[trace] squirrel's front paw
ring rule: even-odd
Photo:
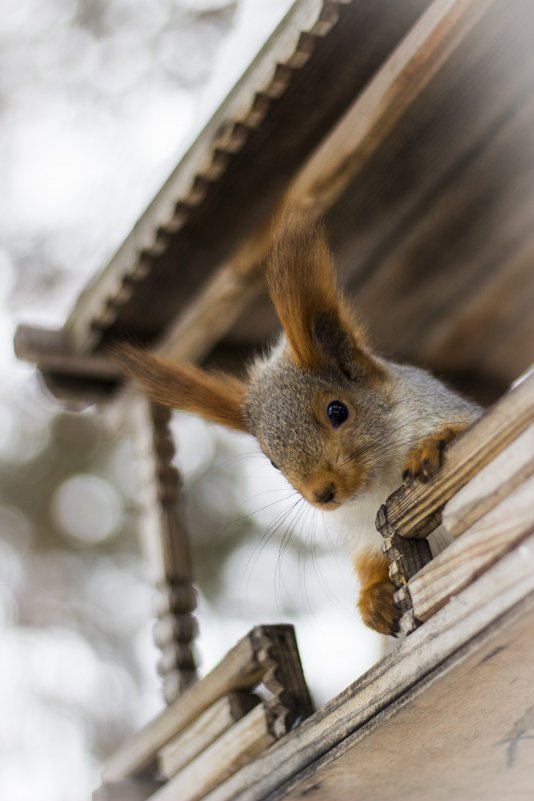
[[[359,610],[364,623],[371,628],[383,634],[396,635],[399,629],[398,623],[401,613],[394,603],[393,596],[395,589],[394,585],[389,581],[370,585],[362,589],[358,603]]]
[[[354,566],[361,585],[358,607],[364,623],[371,628],[383,634],[396,634],[401,613],[395,605],[393,599],[395,588],[389,578],[389,565],[385,555],[372,549],[367,549],[357,555],[354,560]]]
[[[444,447],[465,427],[454,426],[446,428],[421,441],[417,447],[409,453],[404,464],[402,478],[404,484],[409,485],[416,479],[425,484],[433,477],[442,464]]]

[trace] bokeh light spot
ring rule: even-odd
[[[110,483],[96,475],[88,474],[78,474],[66,480],[58,487],[52,499],[52,516],[58,526],[66,535],[79,542],[89,545],[104,541],[116,533],[122,521],[123,515],[122,503],[118,493]]]

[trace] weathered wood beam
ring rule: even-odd
[[[446,505],[442,514],[442,525],[452,538],[457,538],[525,481],[534,474],[534,425],[532,425],[516,439],[459,491]]]
[[[118,782],[112,782],[104,784],[94,791],[92,797],[92,801],[147,801],[162,786],[162,782],[150,780],[139,779],[137,780],[122,780]]]
[[[199,801],[209,792],[221,784],[241,768],[250,763],[286,732],[274,723],[272,711],[261,703],[233,726],[151,797],[153,801]]]
[[[167,709],[131,738],[106,764],[102,774],[105,782],[116,781],[141,774],[155,765],[156,755],[169,741],[181,732],[218,700],[231,691],[252,689],[261,681],[271,697],[266,703],[267,708],[284,708],[284,718],[277,714],[278,726],[284,730],[298,719],[307,717],[311,711],[311,703],[300,663],[293,627],[288,625],[256,626],[234,647],[210,673],[191,687]]]
[[[395,594],[404,603],[408,602],[413,613],[410,617],[410,624],[403,627],[405,634],[414,625],[427,620],[500,558],[534,531],[534,478],[532,476],[515,489],[475,523],[456,540],[417,573]]]
[[[17,357],[23,360],[37,364],[41,369],[51,372],[73,374],[80,377],[111,381],[120,381],[120,373],[117,366],[101,355],[91,355],[75,352],[70,345],[64,332],[60,330],[20,324],[16,330],[14,340],[14,349]]]
[[[259,703],[259,697],[250,692],[234,691],[225,696],[211,706],[183,731],[174,738],[159,752],[158,761],[160,772],[165,778],[170,778],[181,770],[200,754],[206,750],[210,745],[239,721]]]
[[[394,533],[401,537],[422,538],[431,533],[441,522],[441,513],[446,503],[476,474],[534,422],[534,373],[531,373],[517,386],[510,391],[466,431],[449,445],[444,452],[444,464],[434,479],[428,484],[401,488],[390,496],[377,515],[377,527],[387,536]]]

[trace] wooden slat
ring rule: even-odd
[[[151,801],[197,801],[231,776],[240,768],[248,764],[273,743],[277,738],[271,727],[268,713],[263,705],[259,705],[238,722],[151,797]]]
[[[294,182],[287,195],[287,204],[308,206],[323,214],[341,195],[374,153],[385,140],[432,79],[435,74],[460,44],[472,27],[490,7],[494,0],[434,0],[387,60],[326,140],[319,148]]]
[[[386,526],[400,536],[411,537],[425,537],[440,523],[442,510],[446,502],[511,442],[534,422],[534,374],[532,374],[509,392],[462,435],[447,447],[444,454],[444,464],[434,479],[428,484],[401,488],[389,497],[377,520],[380,529]]]
[[[168,779],[183,768],[249,712],[255,706],[259,703],[259,698],[251,693],[235,692],[222,698],[205,711],[202,715],[160,751],[158,759],[161,774]]]
[[[231,691],[251,689],[262,681],[271,696],[266,706],[276,710],[275,729],[278,722],[282,730],[298,718],[305,718],[311,713],[311,703],[303,675],[293,628],[288,625],[256,626],[235,646],[208,675],[194,685],[143,729],[132,736],[128,741],[105,765],[101,775],[106,783],[138,775],[155,765],[156,755],[171,739],[181,732],[215,702]],[[282,707],[285,718],[280,713]]]
[[[291,779],[307,770],[324,755],[369,724],[371,731],[379,721],[378,714],[403,697],[427,676],[435,676],[442,666],[445,671],[453,654],[462,654],[462,650],[534,593],[534,536],[530,536],[521,546],[508,554],[461,593],[461,602],[448,604],[424,625],[400,643],[395,652],[381,661],[345,691],[304,723],[293,733],[288,734],[282,743],[275,744],[251,765],[242,769],[220,787],[210,793],[203,801],[259,801],[283,798],[282,790]],[[410,743],[409,733],[397,730],[399,738]],[[432,739],[425,741],[425,754],[431,746]],[[354,753],[353,764],[357,772],[359,763]],[[428,795],[414,796],[419,801],[426,801]],[[381,771],[385,774],[384,758],[382,753]],[[308,787],[305,797],[314,797]],[[357,796],[354,787],[349,801]],[[440,801],[446,801],[451,795],[444,795]],[[320,786],[315,791],[320,798]]]
[[[482,517],[459,538],[418,572],[400,592],[409,595],[414,616],[417,621],[426,621],[479,575],[527,536],[534,531],[534,477],[531,476],[508,496]]]
[[[442,519],[443,526],[451,537],[457,538],[514,490],[518,486],[534,474],[534,426],[530,426],[527,430],[502,451],[493,461],[484,468],[449,501],[443,510]]]
[[[92,796],[92,801],[145,801],[155,793],[161,786],[161,782],[140,779],[138,780],[124,780],[117,782],[108,783],[95,790]]]

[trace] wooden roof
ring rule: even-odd
[[[20,356],[36,361],[54,392],[100,397],[118,388],[116,375],[100,354],[105,343],[124,336],[155,345],[170,356],[238,367],[278,329],[259,277],[261,263],[267,252],[272,222],[285,204],[312,206],[325,215],[341,278],[352,295],[378,349],[389,357],[426,364],[483,399],[492,400],[532,361],[534,336],[534,272],[531,262],[534,249],[534,40],[530,0],[434,0],[325,2],[299,0],[175,170],[112,260],[81,294],[62,331],[47,334],[22,326],[15,341]]]

